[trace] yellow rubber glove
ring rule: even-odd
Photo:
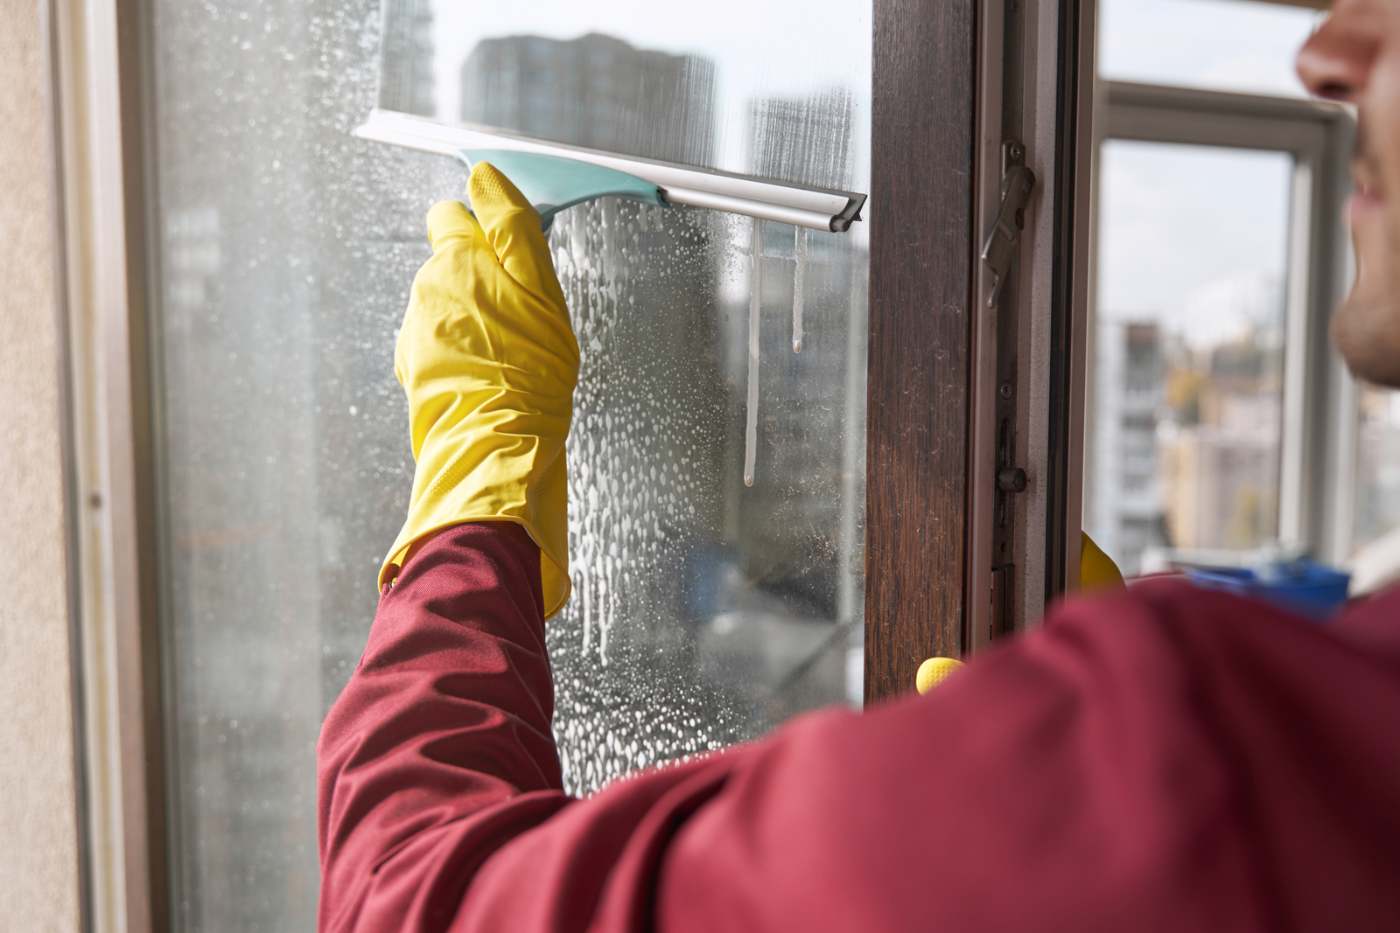
[[[1121,572],[1116,564],[1097,544],[1088,534],[1081,532],[1081,545],[1079,591],[1090,592],[1124,588],[1125,582]]]
[[[953,673],[965,666],[964,662],[954,658],[938,656],[926,659],[916,671],[916,690],[921,695],[925,695],[945,681]]]
[[[417,274],[396,347],[395,372],[408,398],[412,452],[417,464],[407,519],[380,571],[380,587],[391,581],[416,542],[441,529],[467,521],[498,520],[519,523],[539,546],[545,614],[554,615],[568,599],[566,443],[579,369],[579,351],[538,216],[524,196],[490,164],[477,163],[467,187],[475,217],[458,201],[439,202],[429,212],[426,225],[433,254]]]

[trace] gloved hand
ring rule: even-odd
[[[433,254],[417,275],[396,347],[395,372],[408,398],[412,452],[417,464],[407,519],[380,571],[380,587],[391,581],[416,542],[447,526],[482,520],[512,521],[523,526],[540,548],[545,616],[560,610],[569,595],[565,442],[572,416],[572,399],[579,372],[579,350],[536,211],[513,184],[488,163],[477,163],[467,186],[475,217],[458,201],[439,202],[428,212],[428,235]]]
[[[1090,592],[1113,589],[1122,589],[1126,585],[1121,571],[1116,564],[1097,544],[1087,533],[1081,532],[1081,547],[1079,585],[1079,592]]]

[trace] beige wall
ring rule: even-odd
[[[75,930],[78,924],[78,876],[63,526],[54,257],[52,251],[52,169],[44,96],[46,76],[37,0],[0,0],[0,178],[5,182],[0,197],[0,494],[0,553],[7,565],[6,592],[0,603],[0,783],[0,929],[20,931]]]

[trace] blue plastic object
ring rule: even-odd
[[[1199,567],[1186,569],[1188,579],[1200,586],[1261,598],[1315,619],[1325,620],[1346,602],[1350,578],[1349,574],[1309,560],[1298,560],[1285,563],[1268,565],[1260,569],[1221,567]]]
[[[490,163],[515,184],[541,215],[543,229],[548,230],[555,215],[566,208],[602,197],[615,196],[661,206],[666,204],[658,185],[630,174],[590,163],[563,157],[513,150],[471,149],[458,154],[469,167],[483,161]]]

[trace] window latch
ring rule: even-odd
[[[1003,162],[1000,205],[993,228],[982,250],[981,258],[993,275],[988,301],[988,307],[996,305],[1010,268],[1024,225],[1025,208],[1036,183],[1036,176],[1025,164],[1025,147],[1018,140],[1007,140],[1002,146]]]

